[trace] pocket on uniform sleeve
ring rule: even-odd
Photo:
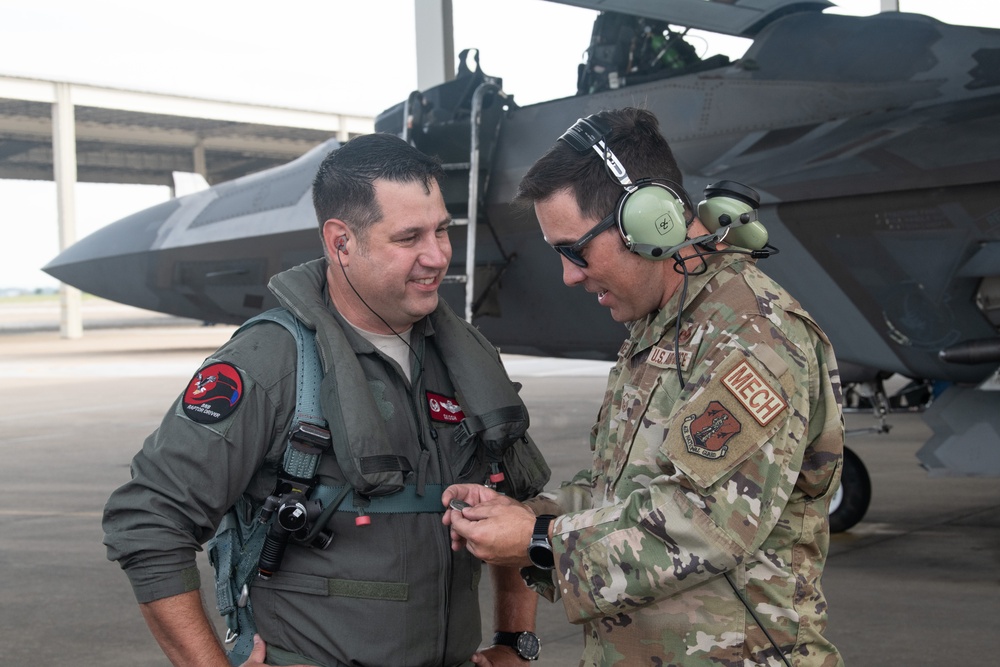
[[[703,387],[675,414],[667,444],[667,452],[671,462],[699,488],[707,489],[726,477],[764,445],[782,426],[789,410],[789,397],[779,378],[753,356],[741,350],[734,350],[723,360],[709,382]]]

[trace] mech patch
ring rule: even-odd
[[[426,393],[430,417],[434,421],[452,424],[456,424],[462,421],[465,417],[464,413],[458,403],[453,398],[427,391]]]
[[[722,383],[745,408],[761,426],[765,426],[770,422],[788,406],[778,391],[775,391],[747,361],[743,361],[723,377]]]
[[[782,427],[784,420],[774,416],[787,414],[788,393],[793,388],[780,383],[754,358],[739,350],[734,350],[721,361],[713,364],[713,371],[709,377],[701,379],[702,387],[690,400],[674,413],[674,422],[667,440],[667,448],[671,462],[690,479],[697,488],[707,489],[725,477],[751,457]],[[746,393],[748,405],[734,397],[734,390]],[[766,396],[756,394],[766,388],[777,389]],[[790,373],[786,375],[790,384],[792,377]],[[769,399],[780,399],[780,405]],[[748,372],[744,366],[749,366],[753,373]],[[763,426],[762,420],[770,422]]]
[[[726,456],[728,449],[727,442],[742,431],[742,425],[730,411],[718,401],[712,400],[701,414],[693,414],[686,417],[683,422],[681,428],[687,452],[709,459],[720,459]]]
[[[185,415],[196,422],[206,424],[218,423],[230,415],[238,405],[243,395],[243,381],[240,372],[229,363],[212,363],[198,371],[191,380],[182,398],[182,408]]]

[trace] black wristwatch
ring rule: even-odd
[[[555,519],[555,515],[539,515],[536,519],[531,540],[528,547],[528,557],[532,564],[541,569],[553,569],[554,565],[554,559],[551,542],[548,535],[548,529],[551,522]]]
[[[529,631],[515,632],[507,632],[499,631],[494,634],[493,641],[493,645],[507,646],[514,649],[520,658],[524,660],[534,661],[539,659],[541,642],[535,634]]]

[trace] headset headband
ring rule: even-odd
[[[592,115],[585,118],[581,118],[559,137],[581,154],[593,149],[605,164],[612,175],[627,191],[632,192],[636,187],[621,162],[605,142],[605,138],[611,134],[611,127],[602,119],[596,115]]]

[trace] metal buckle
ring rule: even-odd
[[[330,431],[315,425],[306,423],[298,423],[293,426],[289,436],[289,442],[296,442],[322,450],[327,449],[331,443],[331,435]]]
[[[238,608],[244,608],[247,606],[249,599],[249,592],[248,585],[244,584],[242,588],[240,596],[236,603]]]
[[[224,644],[230,644],[236,641],[240,633],[228,628],[224,640]]]
[[[453,433],[453,441],[461,447],[466,445],[474,439],[475,433],[471,431],[466,419],[464,419],[457,424]]]

